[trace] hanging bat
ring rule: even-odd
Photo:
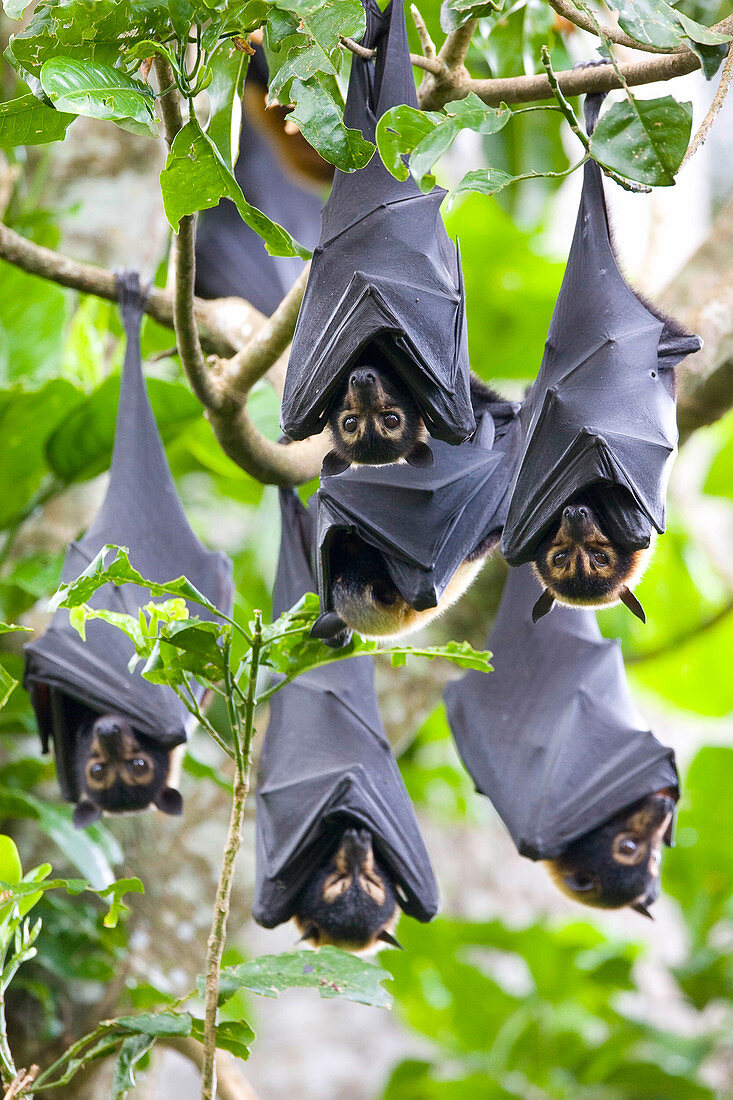
[[[253,913],[256,922],[271,928],[294,917],[303,938],[315,946],[332,942],[349,950],[367,951],[392,942],[397,915],[402,911],[424,922],[432,919],[438,908],[437,886],[415,815],[385,734],[377,703],[372,658],[355,657],[308,671],[274,694],[259,769],[256,796],[256,891]],[[280,491],[282,538],[273,602],[277,615],[315,587],[309,559],[314,542],[314,519],[293,492]]]
[[[618,643],[602,638],[592,611],[558,607],[552,616],[534,626],[531,612],[541,589],[529,563],[509,573],[497,618],[486,645],[493,653],[493,673],[472,671],[446,688],[444,695],[449,722],[460,756],[478,791],[490,798],[521,855],[546,862],[560,888],[584,904],[613,908],[630,905],[641,912],[657,897],[661,843],[672,843],[674,808],[680,789],[672,750],[662,745],[645,726],[630,696]]]
[[[518,407],[502,400],[492,390],[473,388],[478,429],[470,441],[457,447],[432,439],[433,465],[415,468],[405,464],[352,468],[338,475],[322,476],[318,499],[319,593],[323,612],[312,633],[334,647],[345,643],[353,630],[367,637],[399,636],[422,627],[453,604],[471,584],[500,538],[515,464],[521,446]]]
[[[563,282],[551,323],[542,364],[521,411],[524,445],[501,543],[501,552],[512,567],[532,561],[544,589],[535,609],[535,620],[548,612],[556,601],[574,606],[603,607],[622,601],[643,621],[644,611],[631,590],[643,572],[655,531],[664,532],[666,487],[676,448],[675,367],[685,356],[700,349],[702,342],[652,307],[630,288],[620,271],[611,241],[600,167],[587,160],[577,222]],[[603,96],[586,97],[586,126],[592,133]]]
[[[439,210],[445,194],[439,187],[424,195],[412,178],[396,181],[376,154],[364,168],[352,173],[336,171],[330,196],[322,212],[321,235],[314,256],[294,336],[282,398],[281,427],[290,439],[304,439],[330,425],[341,470],[352,461],[380,464],[402,459],[426,462],[426,434],[455,445],[467,440],[475,428],[470,398],[464,291],[459,253],[448,238]],[[393,0],[382,14],[375,0],[365,0],[367,28],[362,44],[377,51],[376,61],[353,56],[344,121],[373,142],[378,118],[399,103],[418,106],[406,35],[403,0]],[[405,418],[396,424],[397,408],[405,409]],[[328,472],[338,469],[335,456]],[[370,383],[362,372],[375,375]]]
[[[180,794],[171,786],[176,748],[184,744],[193,719],[171,688],[151,683],[127,667],[135,652],[131,640],[111,624],[98,620],[88,622],[84,642],[70,623],[68,610],[58,610],[44,634],[26,647],[24,682],[34,708],[44,753],[53,745],[58,780],[63,798],[75,804],[75,824],[87,825],[103,812],[124,812],[153,805],[165,813],[181,813]],[[206,550],[190,529],[173,481],[144,384],[140,354],[140,329],[143,301],[136,272],[118,274],[118,290],[127,340],[109,484],[101,509],[82,538],[68,547],[61,578],[66,584],[81,574],[107,543],[129,547],[131,564],[152,581],[164,582],[183,574],[216,606],[229,613],[233,598],[231,563],[223,554]],[[110,583],[99,589],[88,602],[93,606],[138,616],[150,593],[133,585],[116,586]],[[191,606],[192,615],[211,617],[204,608]],[[203,687],[196,694],[201,705],[205,693]]]
[[[349,827],[344,830],[336,847],[309,879],[294,904],[294,920],[304,941],[315,947],[332,944],[344,950],[361,953],[371,953],[386,945],[400,947],[393,933],[400,911],[393,880],[389,872],[375,857],[369,830]]]
[[[233,172],[248,201],[284,227],[307,247],[313,247],[318,239],[321,199],[302,182],[304,168],[306,177],[326,167],[325,182],[330,181],[331,169],[309,145],[297,130],[293,134],[285,133],[285,109],[280,107],[264,108],[269,77],[263,49],[258,46],[250,60],[244,87],[242,122],[238,158]],[[196,294],[203,298],[242,297],[267,316],[272,314],[303,269],[303,261],[296,257],[275,257],[268,253],[262,239],[243,222],[233,202],[224,198],[216,207],[202,212],[197,218],[196,239]]]

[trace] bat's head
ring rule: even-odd
[[[457,569],[436,606],[415,608],[403,598],[390,575],[382,554],[356,535],[345,532],[337,532],[331,542],[329,556],[333,610],[320,618],[312,631],[313,636],[328,640],[341,635],[346,628],[369,638],[398,637],[419,629],[441,614],[461,596],[477,576],[496,540],[483,543],[480,554],[470,556]]]
[[[403,459],[415,466],[432,466],[433,456],[426,442],[427,433],[417,406],[408,389],[392,371],[365,361],[352,369],[346,384],[333,405],[329,419],[334,448],[324,459],[324,472],[330,475],[341,472],[353,463],[372,465],[388,464]]]
[[[332,944],[340,948],[360,954],[374,952],[386,945],[399,946],[392,933],[398,916],[398,903],[393,881],[389,872],[375,857],[369,830],[349,827],[344,830],[334,851],[310,877],[297,899],[294,918],[303,940],[315,947]]]
[[[677,793],[666,789],[651,794],[630,806],[604,824],[571,843],[557,859],[548,862],[550,873],[561,890],[573,899],[594,907],[617,908],[628,906],[649,917],[648,907],[659,897],[661,852],[662,843],[670,844]]]
[[[533,610],[534,622],[549,611],[556,600],[569,606],[603,607],[622,602],[644,622],[643,608],[630,589],[640,578],[651,552],[647,549],[624,551],[613,543],[604,532],[592,507],[584,501],[569,504],[564,508],[557,528],[546,536],[539,547],[533,563],[536,574],[546,588]]]
[[[102,812],[119,813],[141,810],[153,805],[166,814],[179,815],[182,811],[181,794],[168,784],[171,767],[172,753],[133,728],[126,718],[119,714],[109,713],[97,717],[80,729],[76,764],[78,784],[81,796],[74,810],[74,822],[77,827],[85,827],[97,819]]]

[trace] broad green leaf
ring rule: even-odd
[[[335,76],[341,63],[339,34],[358,40],[362,38],[365,30],[365,19],[362,5],[356,0],[321,0],[317,3],[301,4],[294,2],[281,2],[276,5],[281,11],[280,25],[271,17],[269,21],[269,41],[278,43],[271,74],[269,92],[270,98],[280,98],[283,93],[287,94],[292,80],[309,81],[318,73]]]
[[[269,254],[309,258],[311,253],[296,242],[285,229],[247,202],[232,172],[227,166],[211,138],[202,131],[198,121],[191,119],[177,134],[160,177],[166,215],[171,226],[177,230],[181,218],[217,205],[221,198],[228,197],[234,202],[244,221],[263,239]]]
[[[147,85],[117,69],[99,62],[93,62],[64,57],[56,57],[45,62],[41,70],[40,79],[45,92],[59,110],[96,118],[136,124],[139,129],[154,136],[157,132],[153,92]]]
[[[216,1043],[217,1048],[226,1050],[236,1057],[246,1061],[249,1057],[251,1044],[255,1037],[252,1029],[245,1021],[233,1020],[219,1022],[217,1026]],[[204,1030],[203,1021],[194,1018],[191,1035],[202,1043],[204,1038]]]
[[[221,625],[207,621],[189,620],[164,626],[161,636],[143,670],[143,675],[152,682],[173,683],[180,682],[180,671],[193,675],[199,682],[211,685],[222,681],[225,676],[225,658],[219,641]]]
[[[32,95],[26,95],[16,99],[0,103],[0,148],[7,149],[22,145],[40,145],[63,139],[67,129],[76,116],[47,106]]]
[[[57,477],[66,484],[91,478],[109,468],[114,440],[117,410],[119,401],[120,377],[116,375],[106,379],[89,397],[81,402],[47,439],[46,454],[49,466]],[[152,378],[147,380],[148,393],[158,427],[165,444],[177,438],[186,427],[200,418],[202,409],[187,387],[181,383]]]
[[[324,159],[346,172],[352,172],[365,166],[371,159],[375,148],[372,143],[364,139],[360,130],[345,128],[342,114],[328,90],[316,81],[305,83],[297,79],[292,82],[291,98],[295,104],[295,109],[289,114],[289,119],[296,124],[305,138],[320,154]]]
[[[503,0],[490,0],[482,2],[475,0],[443,0],[440,10],[440,24],[443,31],[450,33],[460,28],[471,19],[482,18],[501,10]]]
[[[228,168],[233,168],[236,162],[239,148],[242,109],[241,96],[247,69],[247,55],[232,46],[225,46],[217,54],[213,62],[213,78],[208,90],[210,115],[206,130]]]
[[[40,277],[27,274],[11,264],[2,262],[0,266],[0,299],[4,303],[0,315],[0,383],[3,387],[20,382],[29,389],[61,374],[62,350],[71,297],[70,292]],[[34,242],[52,247],[57,243],[56,234],[43,234]]]
[[[9,18],[16,19],[20,19],[24,12],[31,2],[31,0],[3,0],[3,8],[5,13]]]
[[[134,1016],[125,1016],[116,1018],[112,1023],[116,1027],[137,1034],[153,1037],[187,1036],[191,1034],[194,1020],[190,1013],[164,1011],[157,1013],[145,1013]]]
[[[18,851],[14,841],[9,836],[2,834],[0,838],[0,881],[13,885],[19,883],[22,877],[22,867]]]
[[[252,961],[222,970],[220,982],[220,1003],[224,1003],[236,992],[242,989],[268,997],[276,997],[287,988],[316,988],[322,998],[342,997],[347,1000],[386,1008],[390,1007],[392,998],[381,985],[392,976],[384,969],[332,946],[325,946],[317,952],[304,950],[260,957]],[[196,985],[201,992],[203,979],[199,978]]]
[[[591,138],[590,151],[595,159],[630,179],[649,185],[671,186],[688,145],[692,122],[692,108],[690,103],[678,103],[671,95],[657,99],[639,100],[630,95],[627,99],[614,103],[600,118]]]
[[[449,103],[441,114],[433,112],[423,113],[406,106],[392,108],[384,114],[377,124],[376,139],[385,163],[392,174],[401,179],[408,178],[401,156],[410,153],[409,170],[423,189],[429,189],[435,183],[430,171],[435,163],[449,148],[459,132],[466,128],[483,135],[494,134],[503,128],[511,117],[511,112],[505,105],[496,109],[487,106],[471,91],[466,98]]]
[[[495,195],[511,184],[531,180],[562,178],[569,174],[565,171],[558,172],[548,171],[529,171],[516,175],[512,175],[500,169],[490,167],[467,172],[452,193],[452,197],[460,193],[476,192],[488,196]]]
[[[726,51],[721,48],[731,37],[707,27],[662,0],[622,0],[619,4],[619,21],[624,30],[640,42],[660,47],[673,48],[688,44],[700,57],[705,76],[708,80],[713,76],[724,59]]]
[[[114,1074],[110,1095],[110,1100],[124,1100],[130,1090],[136,1086],[135,1069],[138,1063],[151,1049],[156,1039],[143,1034],[129,1036],[124,1039],[121,1045],[116,1058]]]

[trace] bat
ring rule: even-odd
[[[459,253],[448,238],[439,209],[445,194],[439,187],[424,195],[411,177],[402,182],[392,177],[376,153],[365,167],[351,174],[336,170],[329,198],[322,212],[321,230],[296,328],[286,376],[281,409],[281,428],[290,439],[302,439],[322,431],[330,422],[338,455],[349,462],[390,463],[409,454],[422,435],[380,422],[383,432],[371,434],[365,454],[333,418],[358,396],[351,380],[358,371],[375,374],[375,383],[360,386],[359,404],[380,403],[380,391],[409,395],[411,417],[418,413],[429,436],[458,445],[476,429],[470,399],[464,291]],[[393,0],[382,14],[374,0],[365,0],[367,27],[363,45],[377,50],[376,61],[353,56],[344,120],[348,127],[359,129],[368,140],[374,140],[376,121],[391,107],[401,104],[418,106],[405,28],[403,0]]]
[[[321,199],[303,180],[326,167],[325,179],[316,177],[319,187],[330,180],[330,168],[311,148],[299,132],[285,133],[285,108],[279,107],[264,109],[269,76],[262,46],[258,47],[250,60],[244,86],[243,113],[238,156],[234,171],[236,179],[248,201],[284,227],[307,247],[313,247],[318,239]],[[196,242],[196,294],[203,298],[242,297],[267,316],[273,313],[302,270],[303,262],[297,257],[274,257],[267,252],[263,240],[243,221],[233,202],[224,198],[216,207],[202,212],[197,219]]]
[[[529,564],[510,572],[487,647],[493,652],[493,673],[471,671],[447,687],[444,694],[449,723],[462,760],[479,793],[489,797],[522,856],[547,862],[556,882],[579,901],[595,906],[648,908],[658,894],[660,843],[672,841],[674,808],[680,789],[672,750],[660,744],[642,720],[629,693],[618,643],[602,638],[592,611],[558,607],[552,616],[534,626],[531,612],[541,588]]]
[[[455,602],[472,582],[499,539],[506,512],[515,465],[521,445],[518,406],[500,399],[492,390],[474,388],[474,404],[478,428],[470,441],[456,447],[431,439],[432,462],[431,466],[390,465],[371,467],[354,466],[339,475],[322,475],[318,498],[318,572],[322,614],[312,633],[334,646],[346,643],[352,630],[368,637],[399,636],[420,628]]]
[[[274,694],[260,762],[256,793],[256,888],[253,914],[256,921],[269,929],[294,917],[303,938],[315,946],[330,942],[351,951],[371,951],[391,942],[399,910],[422,921],[431,920],[438,908],[437,886],[415,815],[385,734],[377,704],[372,658],[359,656],[310,670]],[[315,587],[310,561],[314,541],[314,518],[293,492],[280,491],[282,537],[274,595],[274,614],[279,614]]]
[[[75,804],[74,823],[85,827],[103,812],[121,813],[154,805],[164,813],[181,813],[180,794],[171,786],[175,749],[185,743],[192,718],[172,689],[151,683],[127,668],[135,648],[125,634],[109,623],[95,620],[87,623],[85,643],[70,624],[68,611],[59,609],[44,634],[26,646],[24,681],[34,708],[44,753],[53,745],[58,780],[63,798]],[[140,329],[143,301],[136,272],[123,272],[116,279],[127,340],[109,484],[103,504],[84,536],[69,546],[61,575],[65,584],[78,577],[106,544],[127,546],[133,566],[151,581],[163,582],[183,574],[215,605],[228,614],[233,602],[232,565],[225,555],[207,550],[192,532],[178,497],[145,388],[140,358]],[[89,601],[91,606],[137,615],[150,594],[139,586],[105,584]],[[198,605],[191,612],[202,618],[212,617]],[[144,758],[146,771],[133,762]]]
[[[675,367],[685,356],[700,349],[701,341],[664,316],[632,290],[621,274],[611,240],[600,167],[590,159],[585,165],[581,201],[563,282],[552,318],[540,371],[521,409],[524,443],[501,542],[501,552],[512,567],[532,561],[544,590],[535,609],[535,620],[548,612],[556,601],[574,606],[603,607],[622,601],[642,620],[644,611],[631,589],[643,572],[655,532],[664,532],[666,487],[677,444],[675,388]],[[591,134],[604,96],[586,97],[586,127]]]

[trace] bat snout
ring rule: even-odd
[[[370,832],[365,829],[348,828],[343,834],[340,846],[340,851],[351,868],[358,870],[362,868],[366,862],[372,860],[372,841]]]
[[[115,760],[124,756],[131,740],[129,728],[123,719],[114,715],[105,715],[95,721],[94,728],[95,738],[101,752],[110,760]]]
[[[374,371],[364,368],[357,368],[351,375],[349,379],[349,387],[357,391],[367,391],[372,389],[377,383],[377,377]]]
[[[595,524],[591,510],[585,505],[568,505],[563,510],[561,528],[562,532],[574,540],[581,541],[589,535]]]

